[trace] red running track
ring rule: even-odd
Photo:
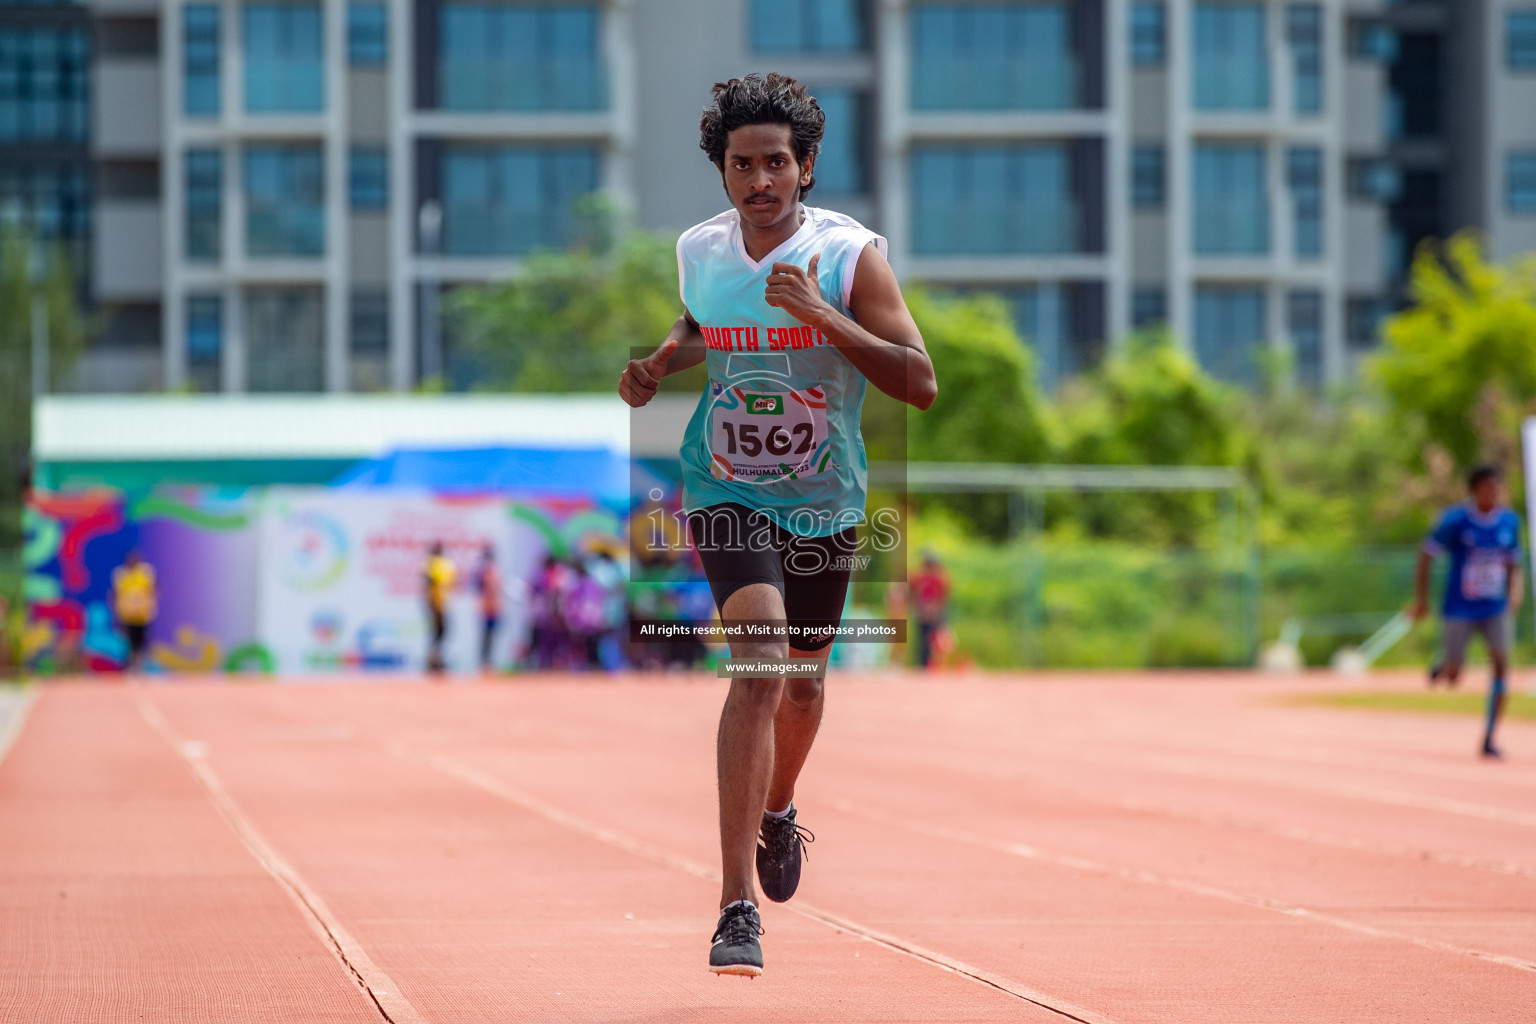
[[[756,980],[712,977],[704,968],[717,895],[712,736],[722,692],[717,681],[542,679],[472,686],[192,684],[150,686],[52,685],[40,689],[0,774],[0,1021],[717,1022],[722,1021],[1473,1022],[1536,1020],[1536,727],[1508,725],[1505,764],[1477,761],[1475,720],[1294,706],[1288,697],[1337,685],[1325,677],[1103,676],[831,679],[827,720],[800,787],[801,821],[817,833],[799,897],[765,909],[767,974]]]

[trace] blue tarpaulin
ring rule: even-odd
[[[530,495],[588,496],[613,505],[626,505],[631,492],[632,473],[628,459],[606,448],[547,449],[499,448],[456,449],[397,449],[381,457],[356,463],[332,483],[342,488],[399,487],[454,493],[514,493]],[[636,488],[650,487],[651,475],[637,467],[633,476]]]

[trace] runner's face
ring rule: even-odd
[[[1495,477],[1482,480],[1472,492],[1475,504],[1479,510],[1486,513],[1497,507],[1502,503],[1503,495],[1503,486],[1502,481]]]
[[[813,159],[801,166],[795,157],[790,126],[781,124],[755,124],[735,129],[728,136],[722,176],[727,194],[744,221],[759,229],[771,228],[797,213],[798,190],[811,182]]]

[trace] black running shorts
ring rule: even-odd
[[[776,526],[766,514],[737,503],[722,503],[688,513],[690,534],[697,549],[718,610],[739,588],[763,582],[775,586],[783,597],[788,622],[799,629],[788,645],[799,651],[821,651],[833,641],[832,630],[840,623],[851,573],[851,556],[857,549],[857,531],[852,527],[827,537],[801,537]]]

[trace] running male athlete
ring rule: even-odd
[[[1428,607],[1430,569],[1433,559],[1443,553],[1451,558],[1443,602],[1442,648],[1439,661],[1430,672],[1430,686],[1443,677],[1449,689],[1457,687],[1469,641],[1474,633],[1482,634],[1493,669],[1481,753],[1486,758],[1502,757],[1494,736],[1504,710],[1513,616],[1518,613],[1524,591],[1520,565],[1520,524],[1516,513],[1504,505],[1503,473],[1493,464],[1473,469],[1468,478],[1469,501],[1447,510],[1420,550],[1415,573],[1415,597],[1408,614],[1415,622],[1424,617]]]
[[[660,377],[706,362],[710,379],[684,435],[681,457],[689,525],[724,624],[778,622],[802,628],[802,634],[730,641],[732,659],[807,658],[804,678],[732,678],[716,740],[723,880],[719,920],[708,962],[713,973],[755,976],[763,971],[754,866],[765,896],[781,903],[794,894],[800,875],[803,831],[795,822],[794,787],[822,718],[825,667],[833,629],[840,621],[866,498],[866,463],[859,423],[866,381],[896,399],[927,410],[937,394],[933,368],[885,254],[885,240],[844,215],[801,205],[814,183],[813,169],[824,131],[824,113],[795,79],[774,74],[718,82],[701,119],[701,147],[720,171],[731,209],[682,233],[677,248],[684,311],[654,354],[627,363],[618,390],[630,406],[643,406],[654,396]]]

